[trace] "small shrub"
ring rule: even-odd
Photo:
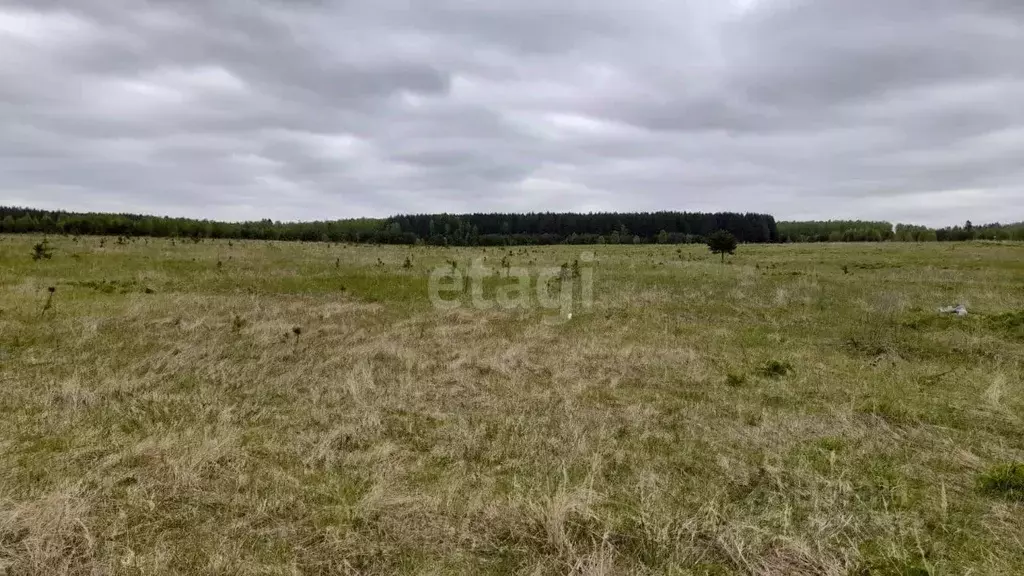
[[[33,246],[33,252],[32,257],[34,261],[37,261],[45,259],[47,260],[52,258],[53,254],[53,250],[46,239],[45,239]]]
[[[768,360],[757,369],[758,374],[764,377],[776,378],[789,374],[793,369],[792,365],[787,362],[782,362],[775,360]]]
[[[994,495],[999,495],[1012,500],[1024,501],[1024,464],[1018,463],[994,467],[982,475],[979,481],[980,487],[984,492]]]
[[[402,267],[404,269],[411,269],[413,266],[410,257],[407,256],[404,261]]]

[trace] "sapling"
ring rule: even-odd
[[[33,260],[37,261],[45,259],[51,259],[53,255],[52,249],[46,239],[44,239],[33,246],[33,255],[32,253]]]

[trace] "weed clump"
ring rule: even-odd
[[[784,376],[792,372],[793,368],[789,362],[782,362],[775,360],[768,360],[757,369],[757,373],[761,376],[771,378],[776,378]]]
[[[726,377],[726,384],[731,387],[736,388],[740,387],[746,383],[746,374],[738,374],[729,372]]]
[[[136,281],[126,280],[99,280],[97,281],[89,281],[69,282],[73,286],[87,288],[106,294],[112,294],[116,293],[125,294],[139,290],[148,293],[153,293],[154,291],[147,287],[141,287]]]
[[[919,561],[911,561],[892,559],[875,558],[865,562],[851,573],[853,576],[872,576],[876,575],[883,576],[933,576],[934,572]]]
[[[990,328],[1003,332],[1019,340],[1024,340],[1024,310],[1009,312],[993,316],[986,318]]]
[[[817,443],[820,448],[829,452],[839,452],[844,448],[845,444],[842,438],[833,436],[820,438]]]
[[[998,466],[989,470],[980,477],[979,482],[982,491],[994,495],[999,495],[1012,500],[1024,501],[1024,463],[1015,463],[1007,465]]]

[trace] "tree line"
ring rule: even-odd
[[[881,221],[780,221],[778,225],[779,241],[784,242],[875,242],[890,241],[913,242],[940,241],[996,240],[1009,240],[1024,241],[1024,222],[1005,224],[996,223],[977,226],[968,221],[963,225],[940,228],[906,224],[897,224]]]
[[[404,215],[383,219],[358,219],[306,222],[277,222],[269,220],[236,223],[130,214],[78,213],[0,206],[0,233],[27,233],[171,237],[200,239],[219,238],[306,241],[449,245],[513,245],[631,243],[700,243],[715,230],[728,230],[741,242],[763,243],[778,241],[775,219],[765,214],[659,212],[655,213],[621,213],[439,214]]]
[[[778,222],[770,215],[763,214],[670,212],[630,213],[501,213],[401,215],[382,219],[368,218],[306,222],[278,222],[267,219],[247,222],[228,222],[131,214],[81,213],[0,206],[0,233],[29,233],[142,237],[210,238],[468,246],[487,245],[702,243],[717,230],[726,230],[744,243],[803,242],[927,241],[959,241],[977,239],[1004,240],[1024,240],[1024,223],[953,226],[939,229],[880,221],[832,221]]]
[[[454,215],[446,214],[425,214],[396,216],[386,220],[387,230],[395,235],[403,235],[436,245],[452,244],[463,245],[549,244],[567,243],[572,244],[687,243],[703,242],[707,236],[718,230],[727,230],[741,242],[764,243],[778,241],[778,233],[774,217],[764,214],[665,212],[647,213],[481,213]]]
[[[880,221],[785,221],[777,223],[781,242],[880,242],[894,239],[894,228],[891,223]]]

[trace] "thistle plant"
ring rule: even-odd
[[[52,286],[48,287],[48,293],[46,301],[41,312],[41,315],[45,313],[53,308],[53,300],[55,292],[55,287]]]

